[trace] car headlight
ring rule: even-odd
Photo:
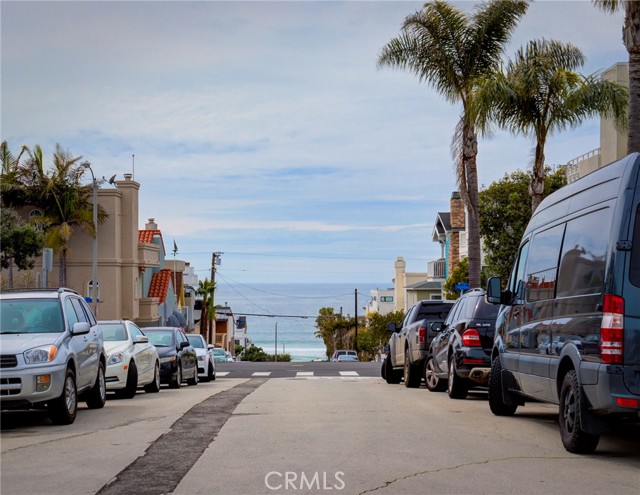
[[[108,357],[107,365],[113,365],[122,362],[124,358],[124,352],[116,352]]]
[[[203,355],[199,356],[198,357],[198,361],[205,361],[205,356]]]
[[[160,358],[160,362],[163,363],[172,362],[176,360],[176,356],[172,356],[168,357],[164,357]]]
[[[46,345],[27,350],[23,354],[26,364],[36,364],[47,363],[53,361],[57,353],[57,345]]]

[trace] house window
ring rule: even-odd
[[[138,277],[135,277],[134,284],[134,297],[137,301],[140,297],[139,285],[139,281]]]
[[[393,302],[393,296],[381,296],[380,299],[381,302]]]
[[[439,294],[431,294],[430,296],[430,300],[442,300],[442,296]]]
[[[91,298],[92,303],[94,300],[94,287],[93,280],[90,280],[87,285],[87,297]],[[96,284],[96,301],[99,302],[100,300],[100,288],[99,281],[97,281]]]
[[[33,219],[37,218],[41,218],[44,214],[38,209],[34,209],[29,212],[28,216],[29,222],[33,224],[37,230],[41,231],[44,227],[42,222]]]

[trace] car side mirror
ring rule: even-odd
[[[180,341],[179,348],[182,349],[183,349],[190,346],[190,343],[186,341],[182,341],[181,343]]]
[[[393,323],[388,323],[388,324],[387,328],[389,332],[394,333],[398,331],[399,330],[396,324],[396,323],[391,322]]]
[[[135,339],[134,344],[145,344],[149,342],[149,340],[147,336],[143,335],[138,335]]]
[[[89,323],[87,322],[77,322],[73,324],[72,331],[72,335],[84,335],[89,333],[91,328]]]
[[[435,332],[440,332],[443,330],[444,326],[444,322],[440,321],[436,321],[431,324],[431,330]]]
[[[207,349],[211,350],[215,348],[215,346],[211,344],[208,344],[207,347]]]

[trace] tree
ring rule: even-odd
[[[382,348],[389,340],[388,323],[399,323],[403,321],[405,316],[404,310],[400,310],[383,315],[377,312],[371,313],[367,315],[367,324],[363,331],[358,333],[358,349],[365,352],[381,352]]]
[[[443,285],[443,293],[446,300],[454,300],[459,299],[461,292],[454,289],[457,283],[469,281],[469,259],[465,257],[461,260],[451,272],[449,276]],[[481,274],[481,283],[475,286],[470,284],[470,288],[485,288],[487,279],[486,275],[483,271]]]
[[[316,319],[316,329],[315,336],[322,339],[326,347],[327,357],[330,357],[336,349],[352,349],[355,336],[355,318],[334,313],[334,308],[324,307],[319,309],[319,315]]]
[[[529,188],[532,212],[536,210],[543,198],[545,187],[545,156],[544,151],[547,140],[554,132],[576,127],[586,118],[601,114],[613,117],[620,126],[626,125],[628,93],[624,86],[610,81],[598,80],[597,75],[584,76],[574,71],[584,65],[585,58],[581,50],[570,44],[552,40],[532,40],[524,47],[519,49],[514,58],[509,60],[504,71],[495,71],[480,78],[474,95],[472,113],[477,114],[478,127],[486,134],[490,134],[492,122],[515,134],[522,134],[534,138],[536,142],[533,167]]]
[[[21,177],[23,169],[21,166],[21,159],[23,155],[27,150],[27,146],[23,146],[17,157],[10,151],[7,141],[3,141],[0,146],[0,156],[2,163],[2,167],[0,179],[0,199],[3,206],[24,206],[24,191]]]
[[[628,136],[627,153],[640,152],[640,2],[636,1],[610,0],[593,0],[597,7],[606,12],[612,13],[624,9],[625,17],[622,33],[623,42],[629,54],[629,94],[628,117]]]
[[[198,282],[199,285],[197,290],[197,294],[202,296],[202,303],[200,323],[200,333],[206,338],[209,343],[216,344],[212,341],[212,337],[210,334],[210,318],[209,313],[213,311],[212,306],[213,295],[215,290],[215,283],[206,278]]]
[[[497,68],[502,54],[513,30],[528,8],[528,2],[523,0],[494,0],[480,5],[472,16],[441,0],[426,3],[424,8],[405,19],[400,36],[391,40],[383,49],[378,59],[378,66],[406,69],[417,75],[420,81],[428,83],[450,102],[462,104],[462,112],[453,138],[452,149],[459,189],[468,213],[469,220],[467,228],[470,271],[469,275],[471,286],[480,285],[480,250],[477,165],[477,132],[470,113],[474,85],[479,77]]]
[[[0,211],[0,264],[3,269],[7,269],[8,279],[7,283],[9,288],[13,288],[14,284],[13,275],[13,265],[15,264],[19,270],[25,270],[33,268],[36,257],[41,254],[44,243],[44,236],[36,227],[21,220],[19,216],[12,208],[7,207],[3,207]]]
[[[531,177],[529,173],[521,170],[517,170],[492,183],[480,192],[479,198],[480,216],[480,234],[483,239],[487,275],[500,277],[503,283],[507,282],[523,233],[532,214],[529,204],[521,199],[527,196]],[[553,170],[547,166],[544,197],[567,184],[564,166]]]

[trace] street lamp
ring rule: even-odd
[[[81,165],[90,171],[92,177],[93,187],[93,222],[94,230],[93,249],[92,272],[92,298],[94,315],[97,319],[97,295],[98,291],[97,272],[97,259],[98,261],[97,253],[98,247],[97,243],[98,229],[98,219],[97,188],[97,182],[93,171],[89,162],[85,162]]]

